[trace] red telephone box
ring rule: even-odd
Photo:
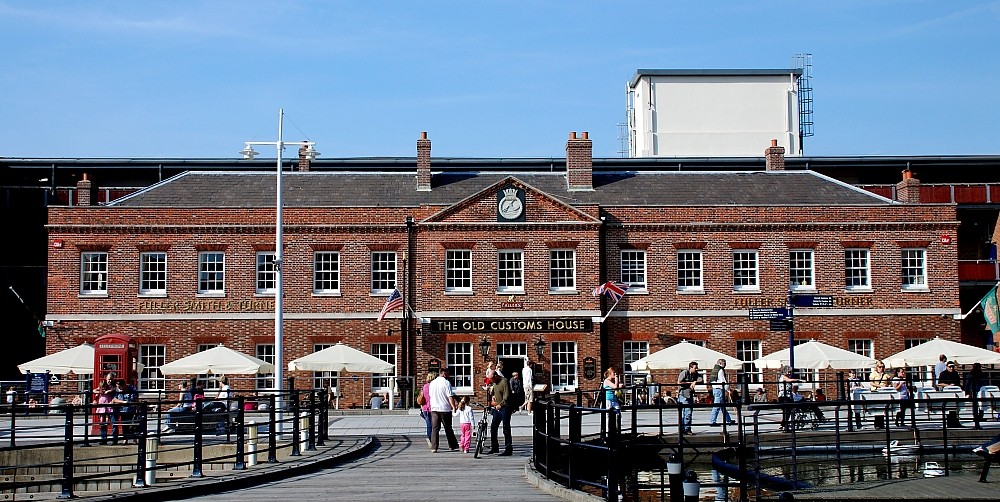
[[[113,374],[113,379],[124,379],[127,383],[136,384],[138,380],[138,344],[131,336],[118,334],[110,334],[99,337],[95,340],[95,353],[93,381],[93,389],[98,389],[101,383],[109,374]]]

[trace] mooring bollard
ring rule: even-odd
[[[247,448],[248,466],[254,466],[257,464],[257,453],[258,431],[255,421],[249,421],[247,427]]]
[[[700,483],[698,479],[697,474],[694,470],[688,470],[685,475],[683,484],[684,500],[686,502],[698,502],[700,491]]]
[[[299,421],[299,449],[300,451],[308,449],[308,438],[310,429],[308,425],[309,419],[309,412],[300,412]]]
[[[146,442],[145,477],[145,483],[148,487],[155,483],[155,469],[158,456],[159,438],[155,437],[147,437]]]

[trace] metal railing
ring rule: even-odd
[[[315,450],[328,439],[329,405],[325,391],[291,391],[266,396],[268,410],[264,412],[244,410],[246,396],[238,395],[225,402],[198,400],[191,402],[162,400],[125,404],[39,405],[29,410],[26,405],[5,406],[0,412],[0,432],[9,434],[9,445],[0,448],[0,472],[5,473],[0,488],[2,494],[47,491],[59,491],[59,498],[68,498],[83,487],[143,487],[156,481],[155,472],[187,472],[189,477],[202,477],[205,465],[241,470],[257,463],[259,458],[268,463],[278,462],[278,451],[287,451],[289,456],[300,456],[303,450]],[[160,427],[169,415],[176,431],[169,434]],[[179,405],[189,406],[189,411],[170,413],[163,411]],[[277,410],[275,403],[285,403],[285,410]],[[108,408],[111,413],[99,413],[99,407]]]
[[[690,471],[688,487],[716,494],[716,500],[743,500],[804,487],[937,474],[981,468],[972,449],[1000,432],[996,404],[965,398],[916,399],[861,403],[847,400],[744,404],[724,403],[737,423],[730,425],[719,419],[715,428],[705,421],[715,403],[653,405],[624,405],[617,411],[595,406],[585,398],[595,390],[539,397],[535,404],[533,418],[533,466],[542,476],[572,489],[580,490],[615,501],[624,492],[634,500],[682,500],[685,487],[681,469]],[[693,411],[692,432],[680,421],[685,410]],[[644,392],[631,387],[626,392]],[[787,433],[778,428],[785,422]]]

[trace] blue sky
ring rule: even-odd
[[[590,131],[596,157],[619,157],[618,124],[624,120],[624,86],[638,68],[789,68],[793,53],[813,54],[815,135],[805,141],[806,156],[1000,154],[1000,99],[1000,2],[871,0],[822,2],[748,1],[687,2],[497,1],[486,2],[342,1],[0,1],[0,111],[0,157],[236,157],[245,140],[275,140],[278,108],[286,109],[285,140],[312,139],[325,157],[414,156],[419,131],[428,131],[435,157],[562,157],[568,131]]]

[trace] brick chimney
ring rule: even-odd
[[[427,132],[423,131],[420,138],[417,142],[417,191],[431,191],[431,142],[427,137]]]
[[[766,167],[766,171],[781,171],[785,170],[785,161],[784,157],[785,149],[777,144],[777,139],[771,139],[771,146],[764,151]]]
[[[567,183],[569,191],[580,190],[593,190],[593,183],[592,172],[593,166],[592,143],[587,132],[582,132],[582,136],[578,139],[575,131],[570,133],[566,146]]]
[[[920,203],[920,183],[918,179],[913,177],[913,173],[908,168],[902,171],[902,181],[896,184],[896,198],[899,202],[908,203]]]
[[[298,151],[298,171],[309,171],[310,169],[311,161],[307,153],[308,150],[306,145],[301,145]]]
[[[86,173],[83,173],[82,178],[77,183],[77,206],[88,206],[92,205],[92,192],[93,186]]]

